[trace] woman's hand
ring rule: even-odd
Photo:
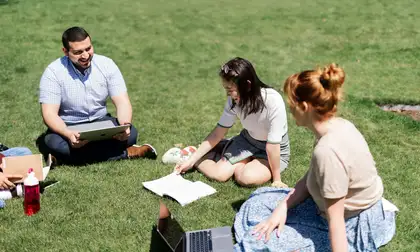
[[[272,181],[274,182],[270,185],[273,187],[280,188],[288,188],[288,186],[280,180],[275,180],[277,181]]]
[[[15,186],[13,182],[9,181],[9,179],[22,179],[22,176],[20,175],[7,175],[1,172],[0,173],[0,190],[9,190],[14,188]]]
[[[183,161],[177,164],[174,169],[174,172],[176,172],[176,174],[184,173],[189,170],[193,167],[194,163],[190,157],[190,159]]]
[[[291,189],[291,190],[285,198],[281,201],[268,219],[260,223],[255,227],[253,231],[253,235],[258,235],[257,238],[259,241],[264,235],[265,237],[265,242],[268,242],[270,235],[276,227],[277,229],[277,237],[278,237],[286,222],[287,216],[287,212],[288,208],[287,205],[287,201],[292,194],[294,193],[294,189]]]

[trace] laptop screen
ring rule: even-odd
[[[160,234],[162,237],[171,248],[174,252],[176,248],[182,237],[183,237],[184,231],[180,225],[173,216],[170,212],[166,205],[161,202],[160,203],[159,212],[157,224],[157,229]]]

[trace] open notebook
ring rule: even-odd
[[[172,173],[168,175],[156,180],[151,181],[143,182],[144,187],[160,196],[168,196],[174,199],[184,206],[203,197],[216,193],[216,190],[212,187],[200,181],[193,182],[185,179],[182,176],[175,173]]]

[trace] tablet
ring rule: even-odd
[[[107,120],[109,121],[104,121],[89,123],[80,124],[68,126],[69,129],[76,131],[80,133],[80,140],[96,141],[100,140],[111,139],[115,135],[124,132],[131,125],[114,125],[113,121]]]

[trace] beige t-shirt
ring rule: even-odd
[[[232,107],[232,98],[229,96],[224,108],[223,113],[217,125],[228,128],[232,127],[235,122],[237,117],[240,119],[242,125],[248,132],[252,138],[261,141],[266,141],[274,144],[281,143],[283,137],[287,132],[287,118],[285,106],[282,96],[274,89],[270,88],[261,88],[261,93],[265,107],[259,112],[251,114],[245,117],[244,113],[242,111],[238,106]]]
[[[345,197],[344,205],[346,218],[356,215],[362,210],[367,209],[381,199],[383,192],[383,186],[382,181],[377,172],[374,161],[367,144],[364,138],[354,125],[350,122],[341,118],[334,118],[329,121],[329,127],[328,132],[317,141],[315,145],[309,170],[307,176],[307,188],[313,199],[319,208],[322,214],[325,214],[325,205],[324,198],[333,199]]]

